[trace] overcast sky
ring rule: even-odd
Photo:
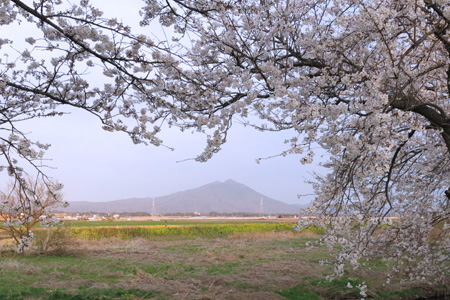
[[[232,179],[246,185],[271,198],[290,203],[307,203],[312,197],[297,198],[297,194],[308,194],[312,192],[311,187],[303,181],[309,178],[312,170],[320,170],[316,164],[301,165],[299,156],[276,157],[256,163],[255,159],[280,153],[287,146],[282,142],[292,135],[285,133],[262,133],[250,128],[245,128],[237,124],[231,131],[222,151],[205,164],[186,159],[192,158],[201,152],[204,145],[204,135],[186,132],[182,133],[177,130],[163,131],[161,136],[167,145],[174,147],[174,151],[162,147],[135,145],[126,134],[107,132],[101,129],[101,124],[96,118],[83,111],[75,111],[66,116],[33,120],[22,124],[22,129],[29,134],[30,139],[53,144],[45,155],[52,160],[42,162],[56,168],[45,169],[47,173],[64,184],[64,193],[66,201],[105,201],[136,197],[156,197],[200,186],[211,182]]]
[[[59,117],[34,120],[22,124],[22,130],[29,133],[30,139],[52,144],[45,157],[53,159],[44,163],[56,168],[46,170],[47,173],[64,184],[65,201],[105,201],[136,197],[156,197],[200,186],[215,181],[223,181],[230,179],[240,182],[269,197],[289,203],[308,203],[313,196],[297,198],[297,194],[311,194],[313,189],[303,181],[311,178],[311,171],[325,172],[315,163],[303,166],[300,161],[301,156],[278,157],[256,163],[257,158],[277,155],[287,148],[282,141],[292,137],[292,133],[264,133],[235,124],[230,133],[222,151],[206,163],[199,163],[188,159],[200,154],[205,144],[201,134],[181,133],[176,129],[162,132],[161,136],[167,146],[175,147],[175,152],[162,147],[134,145],[126,134],[105,132],[96,118],[83,111],[72,111],[70,115]],[[138,21],[137,12],[142,2],[134,0],[126,1],[112,1],[96,0],[105,12],[105,16],[115,16],[127,20]],[[0,177],[4,183],[7,176],[3,171]],[[21,28],[24,38],[30,35]],[[152,28],[152,33],[157,34],[159,28]]]

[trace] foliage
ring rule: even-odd
[[[14,239],[18,246],[17,252],[23,252],[25,248],[30,246],[33,236],[32,228],[39,223],[44,228],[50,229],[59,224],[60,220],[55,217],[51,212],[52,208],[61,203],[62,197],[61,193],[59,192],[60,186],[55,184],[38,179],[34,180],[30,177],[26,177],[28,178],[20,183],[14,182],[10,183],[4,190],[0,192],[0,221],[1,223],[0,230],[6,232],[7,236]]]
[[[335,275],[342,276],[347,262],[357,268],[362,258],[378,257],[388,251],[392,271],[387,278],[399,273],[406,280],[442,280],[448,273],[449,248],[450,184],[450,4],[448,0],[367,1],[363,0],[285,0],[245,1],[201,0],[143,1],[140,26],[152,26],[158,23],[171,34],[169,39],[148,36],[132,31],[130,27],[115,18],[104,18],[100,9],[83,0],[78,3],[44,0],[30,5],[19,0],[0,2],[1,26],[14,28],[19,22],[36,31],[15,48],[9,47],[15,37],[2,37],[0,44],[2,51],[8,58],[1,61],[0,92],[2,97],[0,126],[2,130],[0,152],[6,160],[3,167],[18,180],[22,177],[18,159],[34,164],[48,146],[29,140],[16,125],[20,120],[62,114],[66,106],[84,110],[97,116],[106,130],[127,132],[134,142],[163,145],[158,133],[164,126],[176,126],[183,130],[197,130],[206,134],[206,148],[196,159],[204,162],[220,149],[234,120],[264,130],[294,130],[294,135],[281,155],[302,154],[301,163],[310,163],[315,155],[313,149],[317,144],[327,151],[329,174],[315,179],[317,198],[307,215],[317,215],[318,219],[301,219],[300,227],[312,224],[324,224],[328,233],[322,241],[332,247],[338,245],[342,250],[336,259]],[[429,234],[439,222],[445,222],[442,232],[431,239]]]
[[[37,246],[39,251],[48,252],[46,251],[51,251],[55,254],[64,253],[67,248],[70,244],[74,242],[74,236],[70,226],[66,224],[51,229],[36,231],[34,236],[33,245]]]

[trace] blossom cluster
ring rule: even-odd
[[[347,262],[357,268],[363,259],[380,256],[383,249],[388,253],[393,273],[404,274],[406,279],[438,278],[447,271],[448,228],[434,235],[450,217],[450,72],[450,2],[446,0],[400,0],[387,1],[365,0],[272,0],[258,1],[188,0],[144,1],[140,26],[161,26],[170,32],[170,38],[149,36],[136,32],[116,18],[106,18],[100,9],[85,0],[71,3],[44,0],[31,6],[20,0],[9,0],[0,3],[0,26],[14,26],[22,22],[38,33],[26,38],[24,46],[9,47],[15,37],[1,37],[0,49],[8,58],[0,61],[1,129],[9,134],[0,137],[0,153],[5,159],[1,169],[6,169],[17,181],[23,174],[18,160],[24,160],[36,166],[47,146],[29,141],[17,126],[21,120],[62,114],[65,106],[84,110],[98,117],[105,130],[126,132],[135,143],[164,144],[159,135],[162,128],[177,127],[184,131],[199,131],[206,135],[205,149],[196,159],[205,162],[222,148],[234,119],[263,131],[290,130],[295,133],[282,155],[300,155],[300,163],[313,163],[315,146],[326,150],[328,174],[313,179],[317,197],[307,215],[317,217],[328,229],[323,242],[333,247],[339,244],[342,250],[336,258],[336,275],[343,274]]]
[[[15,181],[11,181],[5,188],[0,191],[0,220],[3,226],[0,229],[5,232],[8,236],[15,240],[17,244],[17,251],[21,253],[32,244],[33,236],[32,228],[38,223],[44,228],[51,229],[55,226],[60,225],[61,221],[52,214],[52,210],[56,207],[64,204],[62,200],[61,192],[62,186],[58,183],[52,182],[41,176],[34,178],[27,176]]]

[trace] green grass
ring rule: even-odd
[[[75,242],[81,244],[69,251],[53,254],[29,253],[23,256],[12,255],[9,251],[0,252],[0,300],[7,299],[41,300],[46,299],[151,299],[196,298],[209,297],[233,290],[243,298],[255,299],[255,293],[265,293],[276,297],[275,293],[289,299],[361,299],[358,288],[347,288],[349,281],[353,287],[361,283],[358,276],[362,274],[368,283],[370,297],[376,299],[401,299],[425,296],[431,291],[415,287],[384,287],[379,277],[387,266],[380,261],[372,262],[371,267],[376,270],[361,273],[353,272],[342,278],[327,282],[324,276],[332,272],[332,265],[319,265],[319,261],[329,259],[331,253],[325,247],[309,248],[305,243],[316,241],[312,238],[305,238],[296,233],[284,234],[291,230],[291,224],[283,223],[213,224],[202,223],[198,225],[134,227],[68,227],[63,229],[79,238]],[[192,294],[180,294],[180,287]],[[107,236],[116,239],[106,240]],[[132,283],[142,284],[135,287]]]
[[[255,287],[255,286],[245,282],[242,280],[237,280],[233,282],[233,285],[237,287],[238,289],[245,290],[254,290],[258,291],[261,290],[257,287]]]
[[[32,296],[35,297],[40,297],[49,296],[49,291],[46,289],[42,288],[38,288],[30,286],[23,286],[19,288],[17,286],[15,289],[11,289],[11,286],[7,285],[9,283],[7,282],[2,282],[2,284],[0,287],[0,300],[13,300],[24,299]]]
[[[224,262],[226,263],[211,266],[207,268],[206,273],[206,274],[211,275],[225,275],[236,274],[240,273],[240,269],[241,271],[243,266],[236,262]]]
[[[319,295],[312,291],[306,288],[306,284],[302,283],[295,286],[291,288],[283,290],[276,290],[275,292],[284,297],[287,299],[294,300],[318,300],[322,299]]]
[[[421,295],[422,293],[423,292],[417,289],[413,288],[411,289],[404,290],[398,291],[376,292],[376,297],[374,298],[381,299],[413,299],[417,298],[417,295]]]
[[[24,256],[13,258],[0,258],[0,300],[7,299],[94,299],[122,299],[124,294],[141,299],[150,299],[160,293],[155,291],[142,291],[138,289],[125,289],[112,287],[107,289],[100,289],[82,285],[83,280],[90,280],[93,282],[104,283],[112,285],[128,278],[132,278],[139,262],[125,259],[100,258],[65,256]],[[58,282],[81,282],[81,286],[77,287],[75,293],[72,288],[70,292],[63,288],[56,288],[32,287],[36,284],[40,285],[45,284],[48,280]]]
[[[362,297],[359,290],[356,286],[363,283],[362,281],[357,279],[351,279],[346,276],[329,281],[323,278],[317,278],[305,277],[302,283],[296,285],[290,288],[281,290],[275,290],[277,294],[281,295],[287,299],[294,300],[319,299],[361,299]],[[367,298],[372,299],[386,300],[390,299],[394,300],[405,299],[425,299],[429,297],[430,290],[421,290],[417,288],[410,288],[389,290],[393,286],[380,286],[375,287],[376,291],[372,293],[368,292]],[[446,290],[448,294],[448,287],[438,287],[438,289],[442,291],[440,295],[444,295]],[[352,289],[347,286],[348,282],[352,285]]]
[[[313,278],[309,280],[310,285],[311,285],[317,289],[315,290],[319,290],[323,293],[329,295],[334,295],[335,299],[356,299],[361,298],[360,292],[358,288],[356,288],[357,285],[362,284],[362,280],[350,279],[345,276],[344,277],[335,279],[331,281],[324,278]],[[353,288],[346,287],[349,282],[353,287]]]
[[[313,299],[330,299],[330,295],[334,299],[361,299],[360,290],[355,287],[363,282],[358,280],[350,279],[347,277],[338,278],[331,281],[321,278],[310,278],[306,277],[305,281],[291,288],[282,290],[277,290],[276,292],[288,299],[294,300]],[[346,287],[349,282],[354,287],[352,288]]]
[[[13,291],[5,291],[0,288],[0,300],[15,300],[26,299],[31,297],[35,299],[64,300],[114,300],[118,299],[122,300],[135,299],[135,297],[139,297],[139,299],[153,299],[159,292],[136,289],[128,289],[118,288],[102,289],[79,287],[75,293],[71,292],[66,292],[60,289],[56,290],[32,287],[24,287],[22,289]]]

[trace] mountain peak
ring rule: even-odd
[[[156,198],[156,213],[168,213],[197,212],[204,213],[215,212],[232,213],[236,212],[257,213],[261,212],[261,198],[264,198],[264,206],[263,211],[266,213],[296,213],[299,208],[270,198],[263,195],[241,183],[229,179],[223,182],[217,181],[192,189]],[[89,211],[112,213],[113,212],[148,212],[152,210],[153,202],[153,198],[142,198],[138,199],[128,199],[99,203],[92,203],[72,202],[66,211],[78,212]]]
[[[221,181],[214,181],[209,183],[203,186],[237,186],[237,185],[241,186],[244,185],[232,179],[227,179],[229,180]]]
[[[237,184],[241,185],[241,184],[232,179],[229,179],[225,181],[222,183],[231,184]]]

